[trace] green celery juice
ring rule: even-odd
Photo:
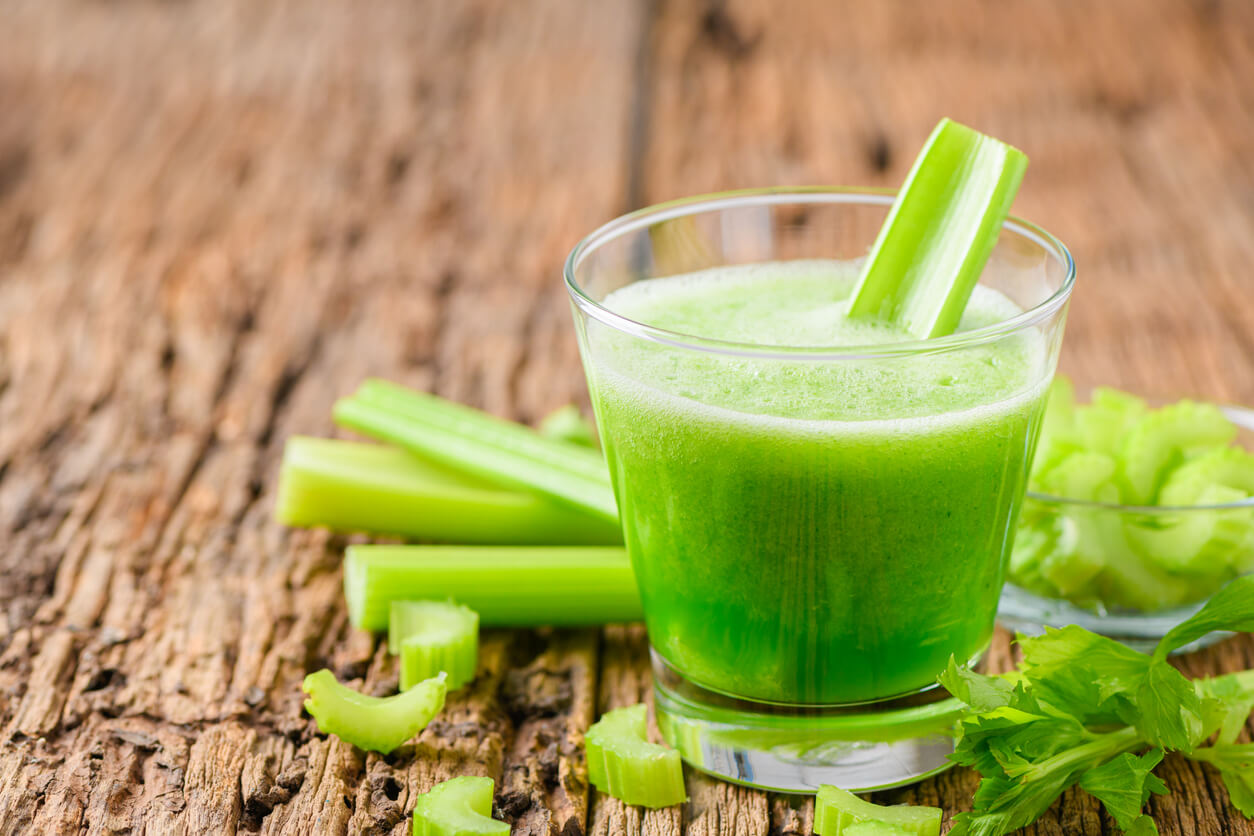
[[[591,325],[585,364],[652,644],[671,666],[697,685],[732,696],[767,702],[832,705],[872,701],[914,692],[932,684],[952,654],[963,662],[978,656],[989,643],[1012,530],[1051,370],[1045,341],[1033,328],[958,349],[815,360],[818,350],[908,342],[909,336],[886,324],[849,320],[844,314],[859,262],[799,261],[739,266],[636,282],[613,292],[601,304],[629,319],[680,334],[755,346],[810,347],[806,358],[781,347],[774,355],[682,349]],[[977,286],[959,331],[990,325],[1020,313],[1018,306],[992,289]]]

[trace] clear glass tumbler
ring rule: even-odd
[[[936,678],[950,660],[978,661],[988,644],[1047,386],[1055,367],[1074,271],[1069,252],[1048,233],[1020,221],[1008,221],[983,276],[973,327],[939,339],[848,347],[771,345],[733,339],[770,307],[797,307],[787,280],[771,284],[768,296],[744,294],[746,284],[798,276],[833,303],[796,310],[798,332],[813,334],[834,317],[893,201],[888,193],[818,188],[743,192],[695,198],[643,210],[613,221],[575,246],[565,270],[591,396],[643,605],[654,662],[658,721],[663,733],[692,766],[733,781],[776,790],[811,791],[821,782],[865,790],[905,783],[945,767],[953,704],[937,701]],[[709,324],[705,334],[666,330],[675,319]],[[689,274],[696,278],[641,286],[636,283]]]

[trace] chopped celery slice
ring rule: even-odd
[[[478,614],[466,607],[444,601],[418,600],[414,601],[393,601],[390,610],[388,645],[390,653],[401,655],[400,688],[404,691],[442,672],[448,673],[447,686],[450,692],[474,679],[478,657]]]
[[[1014,539],[1008,567],[1008,571],[1017,578],[1021,586],[1026,585],[1022,582],[1026,577],[1038,575],[1041,561],[1056,550],[1061,533],[1060,518],[1057,514],[1050,512],[1041,512],[1034,508],[1025,506],[1020,515],[1019,522]]]
[[[1217,573],[1235,561],[1237,554],[1251,534],[1253,517],[1236,508],[1230,511],[1196,508],[1169,514],[1161,514],[1147,520],[1130,519],[1125,522],[1129,541],[1134,544],[1142,556],[1171,571]],[[1210,484],[1195,497],[1198,505],[1222,505],[1238,502],[1247,496],[1244,492],[1221,484]]]
[[[529,428],[441,398],[377,380],[364,381],[356,394],[335,403],[334,418],[339,425],[396,445],[414,453],[509,488],[537,493],[614,524],[618,521],[616,505],[604,459],[598,451],[543,436]]]
[[[445,675],[438,675],[401,694],[382,698],[362,694],[339,683],[329,669],[323,669],[306,676],[302,688],[308,696],[303,706],[315,720],[321,732],[332,734],[363,749],[389,753],[423,730],[443,707],[446,692]]]
[[[1200,600],[1230,577],[1225,573],[1214,579],[1203,579],[1170,573],[1155,561],[1143,558],[1131,550],[1124,550],[1117,558],[1108,561],[1097,581],[1100,600],[1112,606],[1151,612],[1180,606]]]
[[[642,610],[630,563],[622,547],[425,546],[355,545],[347,548],[344,566],[344,587],[350,621],[354,626],[373,631],[387,630],[392,600],[455,600],[477,612],[483,625],[502,626],[578,625],[640,620]]]
[[[881,806],[866,801],[846,791],[830,785],[821,785],[816,796],[814,819],[814,831],[821,836],[840,836],[848,833],[851,825],[873,822],[895,827],[909,836],[938,836],[942,818],[942,810],[938,808],[918,806]]]
[[[849,826],[842,831],[843,836],[911,836],[911,831],[892,824],[876,821],[866,821]]]
[[[361,531],[420,539],[475,544],[611,545],[622,542],[620,526],[532,494],[509,490],[385,445],[296,436],[287,439],[282,461],[275,513],[279,523],[294,526],[322,526],[339,531]]]
[[[586,419],[575,405],[569,404],[550,413],[540,421],[539,432],[545,437],[593,448],[598,446],[592,424]]]
[[[1040,489],[1053,495],[1085,500],[1107,502],[1118,501],[1119,496],[1118,489],[1113,481],[1117,468],[1115,460],[1110,456],[1096,452],[1078,451],[1068,455],[1039,479]]]
[[[1226,445],[1236,437],[1237,429],[1217,406],[1186,400],[1152,411],[1135,424],[1125,437],[1121,450],[1122,475],[1125,492],[1124,501],[1133,504],[1153,504],[1167,471],[1182,460],[1188,454],[1205,448]]]
[[[1076,431],[1086,449],[1112,456],[1118,456],[1125,434],[1148,412],[1144,400],[1108,387],[1099,387],[1093,391],[1091,405],[1075,412]]]
[[[1026,169],[1028,159],[1020,150],[945,118],[937,125],[914,164],[872,248],[849,309],[849,316],[882,318],[894,322],[919,339],[948,335],[956,329],[971,293],[992,252]]]
[[[1086,593],[1095,578],[1122,547],[1119,541],[1118,519],[1098,518],[1090,514],[1078,519],[1074,518],[1064,520],[1062,524],[1063,532],[1055,544],[1055,550],[1041,560],[1038,574],[1051,584],[1064,597],[1082,599],[1092,596]]]
[[[1177,506],[1216,504],[1202,501],[1201,496],[1209,486],[1218,485],[1237,491],[1245,497],[1254,495],[1254,454],[1240,448],[1230,447],[1220,447],[1196,456],[1173,470],[1166,480],[1160,493],[1160,501],[1162,505]]]
[[[1217,406],[1186,401],[1152,410],[1138,397],[1110,388],[1095,388],[1091,404],[1076,406],[1070,381],[1058,376],[1051,389],[1030,483],[1034,491],[1077,500],[1164,506],[1161,510],[1136,511],[1028,499],[1021,514],[1008,574],[1013,583],[1043,595],[1061,597],[1083,607],[1152,611],[1194,603],[1205,598],[1234,576],[1254,570],[1254,507],[1241,507],[1241,502],[1254,493],[1254,453],[1226,446],[1237,430]],[[1058,520],[1051,528],[1048,514]]]
[[[1035,450],[1031,478],[1031,487],[1038,490],[1038,482],[1043,476],[1069,454],[1081,449],[1075,427],[1075,416],[1076,412],[1074,388],[1069,378],[1056,374],[1049,389],[1039,437]]]
[[[462,776],[438,784],[417,798],[414,809],[413,824],[413,836],[509,836],[510,824],[491,818],[494,782],[488,777]]]
[[[648,742],[646,735],[646,705],[639,704],[607,712],[586,732],[585,741],[590,782],[600,790],[624,802],[654,808],[665,807],[683,802],[687,799],[679,752],[664,746]]]

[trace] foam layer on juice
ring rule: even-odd
[[[765,359],[683,349],[604,331],[590,334],[593,353],[619,397],[652,399],[662,391],[710,408],[786,419],[794,432],[813,422],[879,422],[913,418],[932,423],[958,412],[968,421],[979,417],[970,413],[1012,400],[1032,400],[1040,395],[1045,347],[1039,335],[1030,330],[983,345],[910,356],[852,360]],[[725,341],[772,347],[832,348],[881,345],[910,341],[909,334],[886,323],[848,319],[845,314],[861,262],[797,261],[736,266],[633,283],[610,294],[602,305],[629,319],[674,332]],[[1002,321],[1022,312],[1016,304],[992,288],[976,287],[958,330],[967,331]],[[632,393],[630,381],[644,386]]]

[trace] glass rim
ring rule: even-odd
[[[673,347],[748,358],[800,360],[848,360],[921,355],[988,343],[1048,319],[1064,306],[1073,289],[1076,273],[1074,260],[1068,248],[1054,235],[1034,224],[1011,215],[1002,226],[1039,246],[1064,265],[1066,273],[1060,287],[1040,303],[1012,317],[980,328],[935,338],[872,345],[823,347],[765,345],[716,339],[655,327],[618,314],[591,298],[576,281],[575,273],[585,258],[602,245],[658,222],[706,212],[753,205],[892,205],[897,190],[876,188],[811,186],[759,188],[698,195],[644,207],[607,222],[580,240],[568,254],[563,267],[564,281],[573,302],[583,313],[621,332]]]
[[[1186,514],[1190,512],[1206,512],[1248,509],[1254,509],[1254,496],[1228,503],[1201,505],[1139,505],[1070,498],[1027,490],[1024,498],[1043,504],[1108,511],[1140,516],[1171,515]]]

